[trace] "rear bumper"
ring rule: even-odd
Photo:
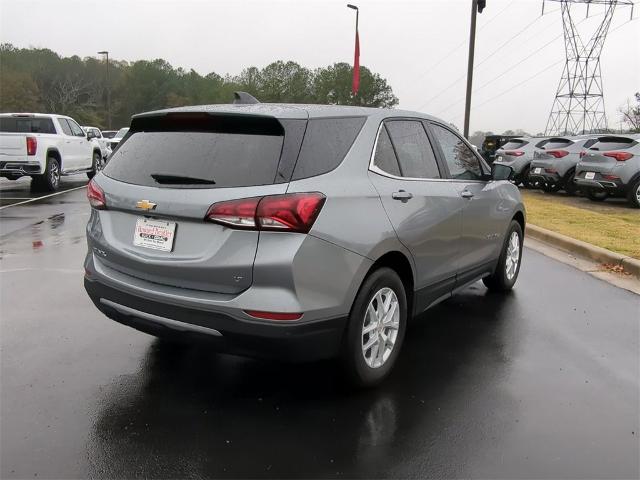
[[[307,361],[336,357],[339,352],[346,321],[345,317],[322,320],[307,321],[303,319],[293,322],[273,322],[240,320],[224,313],[194,309],[139,297],[116,289],[99,281],[85,278],[84,284],[87,292],[96,307],[108,317],[118,322],[155,336],[180,338],[185,340],[204,341],[220,352],[256,357],[274,358],[289,361]]]
[[[11,177],[18,177],[28,175],[32,175],[41,174],[43,170],[43,166],[37,161],[18,161],[4,160],[0,162],[0,176]]]
[[[592,179],[588,179],[577,177],[575,179],[575,183],[580,187],[604,191],[608,192],[615,195],[622,195],[626,193],[627,189],[627,185],[623,184],[620,179],[614,180],[604,179],[600,174],[596,174],[596,178]]]

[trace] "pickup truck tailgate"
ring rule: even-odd
[[[0,155],[7,156],[27,156],[26,145],[26,136],[23,134],[10,134],[4,133],[0,135]]]

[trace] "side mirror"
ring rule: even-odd
[[[514,172],[513,167],[502,164],[493,163],[491,167],[491,175],[493,180],[510,180],[514,177]]]
[[[87,133],[87,139],[90,140],[94,138],[97,138],[97,135],[91,130],[90,129]]]

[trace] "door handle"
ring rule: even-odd
[[[460,194],[461,197],[463,198],[470,199],[474,197],[474,193],[468,190],[463,190]]]
[[[403,190],[400,190],[400,191],[392,193],[392,198],[396,200],[406,201],[412,198],[414,196],[409,192],[407,192]]]

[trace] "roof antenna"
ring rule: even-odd
[[[235,93],[234,91],[234,97],[233,104],[255,104],[260,103],[257,99],[248,93],[240,91],[236,91]]]

